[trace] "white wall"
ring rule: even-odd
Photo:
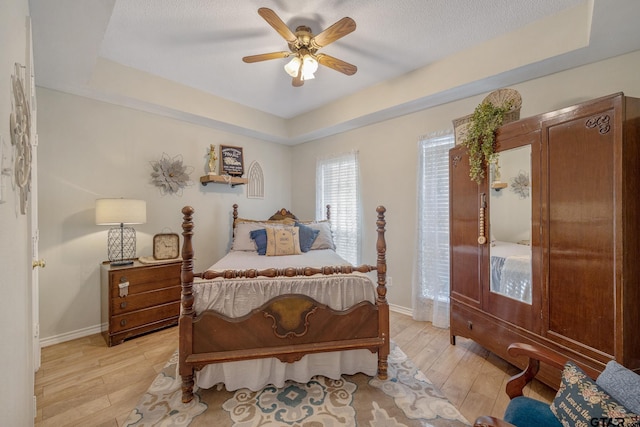
[[[181,233],[182,207],[189,204],[196,209],[195,269],[204,270],[225,254],[229,243],[232,205],[238,203],[241,216],[261,218],[267,217],[279,209],[291,205],[291,147],[238,136],[184,122],[59,92],[38,88],[40,143],[39,191],[40,215],[40,257],[47,260],[47,267],[40,274],[40,312],[41,338],[47,344],[68,339],[83,333],[97,332],[100,322],[99,264],[107,258],[107,227],[94,225],[94,206],[96,198],[117,197],[142,199],[147,201],[147,224],[134,226],[137,232],[137,252],[139,256],[152,255],[152,235],[167,229]],[[246,167],[254,160],[260,161],[265,177],[265,199],[247,199],[244,185],[232,188],[224,184],[200,185],[199,177],[205,174],[209,144],[243,146]],[[151,162],[159,159],[165,152],[171,157],[182,155],[184,164],[192,166],[191,178],[195,184],[183,190],[183,195],[163,195],[151,183]]]
[[[51,343],[69,338],[78,333],[96,332],[100,321],[98,264],[106,258],[106,229],[94,224],[94,200],[100,197],[128,197],[146,199],[148,204],[148,223],[138,226],[138,255],[150,255],[152,235],[166,228],[179,232],[181,207],[187,204],[196,207],[196,269],[204,269],[225,253],[229,240],[229,234],[220,237],[221,230],[229,230],[231,204],[238,203],[244,216],[264,217],[281,207],[289,207],[301,217],[313,218],[315,211],[315,161],[318,156],[358,149],[360,154],[364,217],[363,262],[375,264],[375,209],[378,204],[387,206],[387,232],[389,274],[394,280],[387,296],[392,304],[410,309],[416,210],[417,139],[422,135],[451,127],[451,119],[471,113],[485,95],[476,96],[293,147],[268,143],[97,101],[38,88],[40,148],[40,202],[41,256],[49,264],[41,274],[41,338]],[[512,86],[523,94],[522,118],[619,91],[625,91],[627,95],[640,97],[640,85],[636,70],[640,69],[640,51],[630,54]],[[195,184],[185,190],[183,196],[163,196],[149,183],[150,161],[156,160],[165,152],[172,156],[182,154],[186,164],[194,166],[194,182],[205,169],[207,147],[212,143],[244,146],[246,164],[259,159],[265,172],[266,188],[264,200],[246,200],[244,187],[231,188],[210,184],[206,187]],[[213,236],[204,242],[201,236]]]
[[[363,242],[363,262],[375,263],[375,207],[381,204],[387,207],[387,245],[388,275],[393,278],[393,285],[388,291],[389,302],[407,308],[411,308],[411,285],[415,239],[417,146],[418,136],[452,127],[451,120],[471,113],[477,104],[481,102],[486,94],[432,108],[391,120],[296,146],[293,150],[293,210],[304,216],[312,215],[315,202],[315,159],[323,155],[357,149],[360,153],[360,161],[365,232]],[[640,68],[640,50],[626,55],[511,86],[521,93],[523,101],[521,118],[549,111],[608,94],[623,91],[629,96],[640,97],[640,80],[637,75]]]
[[[33,425],[33,397],[32,345],[31,336],[32,332],[30,276],[31,266],[29,216],[20,214],[20,207],[11,183],[12,177],[3,176],[5,183],[3,198],[6,202],[0,205],[0,334],[2,341],[0,348],[0,363],[4,372],[0,386],[0,410],[1,424],[9,426],[22,426]],[[10,86],[15,62],[26,65],[26,19],[29,14],[28,0],[3,0],[0,5],[0,138],[4,139],[5,148],[11,147],[9,128],[9,119],[11,112],[11,90]],[[11,159],[10,151],[5,154]],[[5,163],[5,167],[12,166]]]

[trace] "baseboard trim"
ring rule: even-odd
[[[390,311],[409,316],[413,317],[413,310],[405,307],[392,304],[389,304]]]
[[[40,344],[41,348],[47,347],[53,345],[99,333],[107,329],[107,324],[97,325],[53,336],[41,339]]]

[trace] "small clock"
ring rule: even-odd
[[[178,258],[179,254],[179,235],[175,233],[160,233],[153,236],[153,257],[157,260],[165,260]]]

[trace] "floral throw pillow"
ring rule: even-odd
[[[568,427],[582,426],[586,427],[593,426],[633,426],[640,425],[640,417],[627,409],[609,395],[590,378],[575,364],[569,361],[564,367],[560,387],[550,408],[563,426]]]
[[[271,256],[292,255],[301,254],[299,239],[299,231],[298,227],[288,227],[278,228],[266,227],[266,232],[267,240],[266,255]]]

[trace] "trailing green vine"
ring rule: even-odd
[[[496,106],[489,102],[483,102],[477,106],[470,120],[470,124],[465,138],[461,143],[466,147],[469,156],[470,170],[469,174],[471,179],[480,184],[485,174],[485,166],[497,160],[499,154],[495,152],[495,132],[503,124],[504,116],[511,108],[510,102],[503,106]]]

